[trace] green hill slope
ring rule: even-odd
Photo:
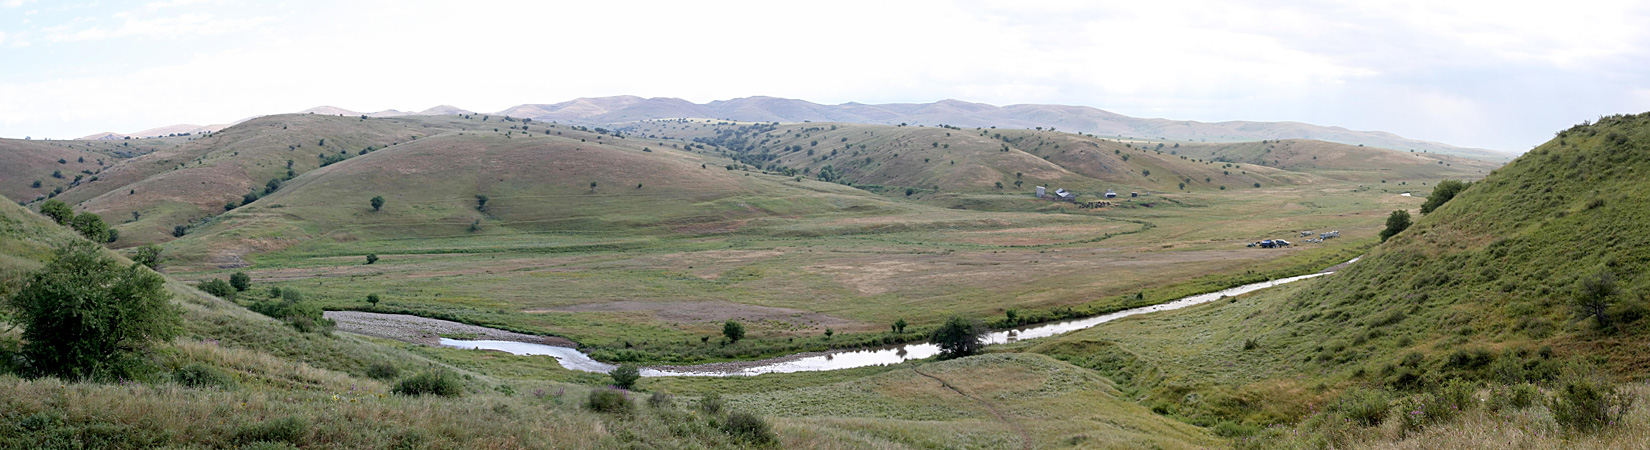
[[[174,247],[187,255],[204,255],[212,261],[232,265],[246,252],[275,250],[322,237],[327,242],[442,237],[494,236],[545,231],[580,232],[595,236],[625,236],[670,233],[672,229],[782,215],[813,215],[835,211],[868,212],[901,208],[891,202],[842,185],[755,175],[708,164],[703,156],[635,143],[597,144],[592,133],[576,132],[571,135],[510,136],[494,132],[445,134],[371,153],[299,176],[273,194],[224,215]],[[380,212],[371,209],[368,199],[382,195],[388,203]],[[488,196],[485,208],[478,208],[478,196]]]
[[[1573,363],[1620,380],[1639,379],[1650,365],[1641,343],[1650,335],[1650,278],[1644,275],[1650,264],[1650,214],[1643,206],[1650,198],[1650,186],[1642,175],[1650,168],[1650,114],[1610,117],[1571,129],[1484,178],[1335,276],[1166,315],[1127,321],[1074,334],[1033,348],[1126,380],[1161,410],[1208,423],[1225,419],[1265,423],[1294,420],[1337,395],[1336,386],[1366,385],[1407,393],[1431,391],[1453,379],[1495,383],[1550,382],[1563,376]],[[1575,305],[1588,283],[1606,273],[1614,280],[1600,312],[1607,322]],[[1198,402],[1183,401],[1192,392],[1200,397]]]
[[[1403,180],[1420,182],[1445,178],[1478,178],[1497,164],[1476,160],[1304,140],[1230,144],[1205,144],[1123,141],[1045,130],[1020,130],[981,128],[892,126],[834,123],[766,124],[682,119],[615,124],[616,129],[645,136],[683,139],[709,145],[709,151],[721,152],[758,168],[856,184],[955,192],[997,192],[999,182],[1007,192],[1028,192],[1038,185],[1065,188],[1093,197],[1108,189],[1171,192],[1243,187],[1312,184],[1333,180],[1378,183],[1389,178],[1395,186]]]

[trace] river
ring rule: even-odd
[[[869,349],[841,350],[739,363],[706,364],[697,366],[644,368],[641,372],[643,377],[688,376],[745,376],[762,374],[836,370],[881,365],[896,364],[909,360],[930,358],[939,353],[938,345],[926,342]],[[1165,303],[1084,318],[1041,324],[991,333],[987,337],[988,344],[999,344],[1048,337],[1088,328],[1129,316],[1184,308],[1279,285],[1334,273],[1326,271],[1317,273],[1245,285],[1214,292],[1190,296]],[[463,340],[440,338],[440,344],[448,347],[504,351],[519,355],[544,355],[554,357],[564,368],[590,372],[605,373],[615,369],[615,365],[597,361],[574,348],[500,340]],[[1356,257],[1346,264],[1357,261]]]

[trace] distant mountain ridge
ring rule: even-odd
[[[802,100],[757,96],[698,104],[675,98],[643,98],[635,95],[578,99],[554,104],[524,104],[501,111],[495,114],[577,124],[603,124],[674,118],[710,118],[760,122],[842,122],[875,124],[948,125],[968,127],[1049,128],[1072,132],[1151,139],[1227,142],[1281,139],[1309,139],[1403,150],[1418,150],[1494,159],[1509,159],[1512,155],[1486,149],[1470,148],[1408,138],[1384,131],[1364,131],[1294,122],[1261,122],[1247,121],[1207,122],[1132,117],[1086,106],[1026,104],[999,106],[955,100],[921,103],[823,105]]]
[[[490,114],[575,124],[596,125],[665,119],[702,118],[757,122],[839,122],[873,124],[948,125],[967,127],[1046,128],[1104,136],[1206,142],[1234,142],[1280,139],[1308,139],[1402,150],[1425,151],[1494,160],[1508,160],[1515,155],[1487,149],[1460,147],[1443,143],[1413,139],[1382,131],[1365,131],[1295,122],[1266,122],[1244,121],[1207,122],[1133,117],[1085,106],[1026,104],[1002,106],[948,99],[930,103],[865,104],[854,102],[828,106],[803,100],[758,96],[712,101],[703,105],[678,98],[623,96],[581,98],[553,104],[523,104]],[[390,110],[366,113],[329,106],[311,108],[298,113],[378,117],[477,113],[445,104],[417,112]],[[135,137],[151,136],[153,131],[179,129],[186,126],[173,126],[131,134]],[[108,139],[111,132],[81,139]]]

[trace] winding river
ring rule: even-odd
[[[745,376],[762,374],[836,370],[880,365],[897,364],[908,360],[929,358],[939,354],[938,346],[927,341],[880,348],[844,350],[798,355],[741,363],[724,363],[677,367],[669,366],[643,368],[643,377],[689,376]],[[1083,318],[994,332],[987,337],[988,344],[1000,344],[1047,337],[1088,328],[1129,316],[1184,308],[1279,285],[1334,273],[1328,269],[1323,272],[1245,285],[1214,292],[1190,296],[1166,303]],[[564,368],[589,372],[605,373],[615,369],[616,365],[600,362],[573,348],[531,343],[497,340],[461,340],[441,338],[440,344],[448,347],[502,351],[520,355],[544,355],[554,357]],[[1345,264],[1356,262],[1357,257]]]

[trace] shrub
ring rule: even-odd
[[[742,324],[736,321],[729,320],[724,323],[722,333],[732,342],[737,342],[745,336],[745,330]]]
[[[381,196],[376,196],[369,200],[374,212],[375,211],[380,211],[385,203],[385,199]]]
[[[628,390],[632,389],[640,377],[640,372],[639,367],[633,364],[622,364],[608,373],[613,380],[614,386],[618,388]]]
[[[1393,236],[1407,229],[1411,224],[1411,218],[1408,212],[1403,210],[1392,211],[1387,220],[1386,227],[1379,234],[1382,242],[1384,242]]]
[[[702,397],[697,405],[702,412],[709,414],[717,414],[721,412],[724,407],[724,402],[718,393],[710,393]]]
[[[366,264],[373,264],[377,262],[380,258],[375,254],[367,254],[366,257]]]
[[[67,225],[75,217],[71,207],[61,200],[55,199],[51,199],[44,202],[40,205],[40,213],[52,219],[60,225]]]
[[[1335,410],[1352,422],[1367,427],[1380,425],[1386,417],[1391,405],[1390,395],[1385,390],[1362,388],[1355,388],[1343,394],[1335,405]]]
[[[200,388],[201,387],[218,387],[228,389],[235,386],[235,382],[232,377],[215,367],[199,363],[193,363],[177,369],[173,377],[176,382],[185,386]]]
[[[199,283],[195,286],[202,291],[221,298],[229,299],[233,297],[235,290],[230,284],[221,279],[214,278]]]
[[[432,395],[447,397],[455,397],[463,395],[463,386],[457,375],[449,371],[437,369],[422,372],[402,380],[391,391],[397,394],[413,396]]]
[[[366,375],[372,378],[385,381],[392,380],[400,376],[400,369],[392,364],[377,362],[369,365],[366,370]]]
[[[99,215],[89,212],[83,212],[73,217],[70,226],[86,238],[95,242],[109,242],[109,228]]]
[[[296,416],[288,416],[280,418],[240,426],[235,432],[234,441],[240,443],[271,442],[283,442],[295,444],[307,438],[311,424],[307,419]]]
[[[931,334],[930,340],[940,347],[942,358],[954,358],[971,355],[979,351],[984,345],[983,338],[988,330],[981,322],[957,316],[953,316]]]
[[[1635,399],[1631,392],[1618,391],[1615,386],[1583,376],[1573,375],[1560,382],[1554,398],[1548,401],[1548,407],[1558,423],[1568,429],[1583,432],[1592,432],[1617,423],[1631,410]]]
[[[131,259],[137,263],[153,269],[157,269],[162,259],[160,246],[155,244],[148,244],[136,249],[134,254]]]
[[[673,396],[670,395],[663,392],[653,392],[647,400],[649,407],[662,408],[672,406],[673,402]]]
[[[742,412],[731,412],[721,424],[720,427],[725,433],[750,443],[762,444],[776,441],[777,437],[766,422],[760,417],[750,413]]]
[[[1428,196],[1424,204],[1421,206],[1420,211],[1423,215],[1428,214],[1450,200],[1460,192],[1465,190],[1472,183],[1455,180],[1442,180],[1435,186],[1432,194]]]
[[[1525,383],[1521,383],[1513,385],[1497,387],[1490,391],[1489,408],[1493,411],[1517,410],[1527,408],[1535,405],[1540,396],[1540,392],[1533,384]]]
[[[618,389],[604,388],[599,388],[591,391],[587,400],[586,409],[597,412],[615,414],[629,414],[633,407],[624,391]]]
[[[248,290],[251,284],[251,280],[250,276],[243,272],[236,272],[229,277],[229,284],[237,291],[243,292]]]
[[[14,315],[9,321],[22,326],[22,354],[38,373],[72,379],[130,377],[147,371],[148,363],[143,356],[157,343],[166,342],[178,334],[180,311],[170,303],[171,295],[164,287],[165,279],[151,270],[136,265],[126,266],[104,253],[100,246],[86,241],[74,241],[59,248],[53,261],[34,275],[7,301]]]

